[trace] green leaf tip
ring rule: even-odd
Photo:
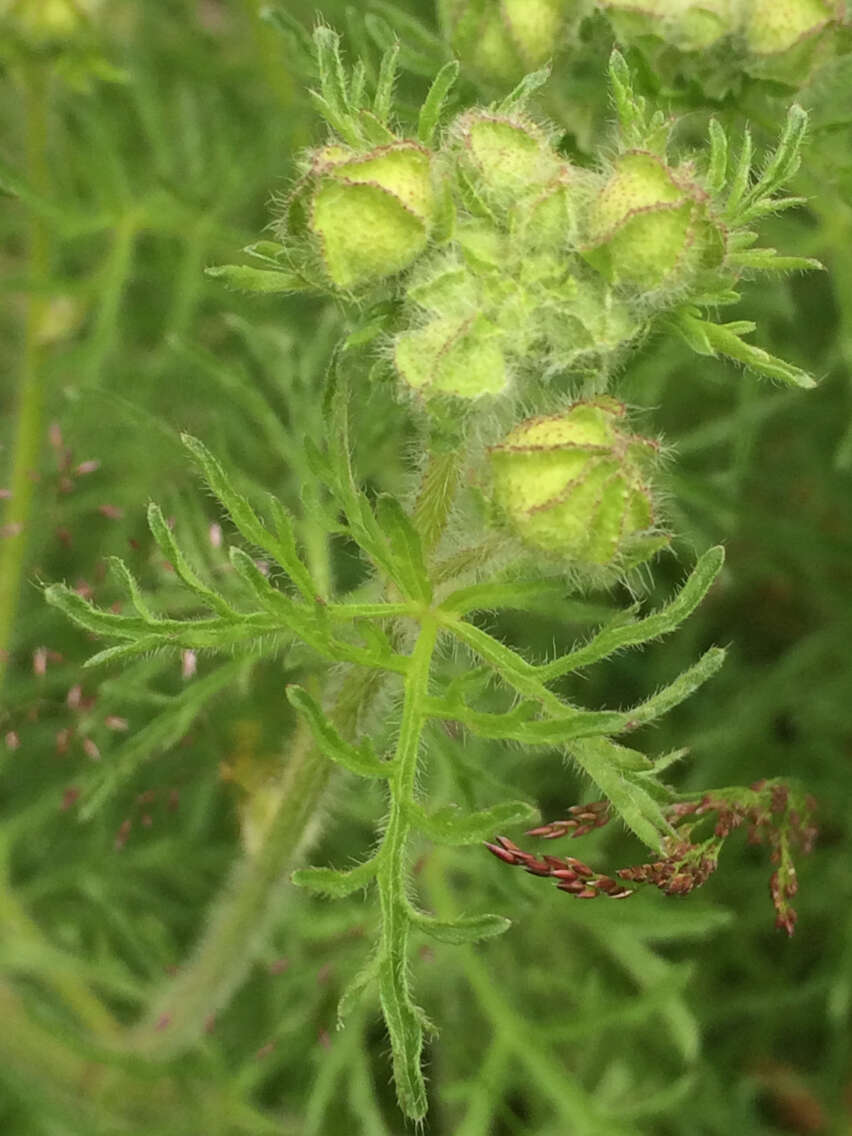
[[[378,869],[378,863],[374,858],[348,870],[343,870],[324,867],[308,867],[295,870],[290,877],[293,884],[312,892],[335,898],[343,898],[369,885],[374,878]]]
[[[218,265],[205,268],[205,275],[223,282],[229,290],[263,294],[288,293],[310,290],[310,285],[294,273],[270,269],[260,269],[249,266],[231,265]]]
[[[380,761],[368,740],[356,746],[345,741],[336,730],[319,705],[304,688],[295,684],[286,686],[286,695],[290,704],[307,722],[317,747],[327,758],[359,776],[371,778],[388,778],[393,771],[393,763]]]
[[[412,911],[411,917],[416,926],[431,937],[439,941],[456,945],[477,942],[496,937],[508,931],[512,924],[510,919],[496,914],[485,914],[474,916],[463,916],[456,919],[443,921],[418,911]]]

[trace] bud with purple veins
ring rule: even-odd
[[[832,0],[752,0],[745,26],[745,38],[749,50],[758,55],[774,55],[785,52],[821,31],[832,22],[842,17],[842,6]]]
[[[339,289],[355,290],[375,284],[410,267],[426,249],[438,209],[434,185],[431,152],[414,142],[401,141],[360,153],[340,145],[328,146],[314,153],[309,171],[290,199],[284,226],[295,258],[299,254],[293,239],[306,236],[313,256],[319,258],[325,276]]]
[[[509,208],[520,198],[541,193],[548,186],[558,181],[569,169],[540,127],[524,116],[497,115],[484,111],[470,111],[457,120],[454,128],[460,144],[460,166],[482,198],[492,206]]]
[[[654,518],[650,492],[645,482],[645,471],[657,455],[657,443],[624,430],[625,407],[612,398],[604,397],[576,404],[561,414],[524,421],[490,451],[494,501],[516,535],[530,548],[590,566],[607,566],[644,559],[666,540],[653,532]]]
[[[590,205],[587,216],[586,259],[612,283],[628,283],[648,290],[675,284],[699,268],[720,263],[724,252],[724,230],[709,216],[706,194],[686,177],[674,173],[658,155],[647,151],[633,150],[624,153],[617,159],[609,177]]]

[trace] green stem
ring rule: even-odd
[[[46,288],[50,266],[50,245],[48,229],[42,217],[34,210],[30,213],[28,250],[30,294],[28,300],[14,434],[11,446],[12,462],[9,484],[10,495],[0,523],[0,687],[7,669],[29,534],[29,525],[42,440],[45,395],[42,371],[43,346],[40,340],[47,305]],[[47,72],[35,67],[25,75],[24,92],[27,129],[27,170],[29,183],[39,196],[48,197],[49,173],[46,150],[47,136],[48,78]]]
[[[422,732],[427,719],[425,711],[432,660],[438,633],[438,621],[431,615],[424,618],[411,658],[411,666],[406,676],[402,721],[394,760],[395,772],[389,783],[391,798],[390,815],[379,855],[380,865],[377,877],[382,915],[382,928],[379,952],[379,981],[381,1001],[392,1044],[395,1081],[403,1109],[411,1118],[418,1119],[425,1115],[427,1108],[426,1094],[419,1065],[422,1042],[422,1024],[410,997],[407,973],[407,949],[410,920],[406,887],[408,842],[411,828],[406,807],[414,795]]]
[[[116,1035],[119,1026],[102,1002],[75,970],[74,959],[55,949],[45,939],[39,927],[19,903],[10,885],[4,868],[0,877],[0,930],[5,941],[28,963],[33,959],[32,975],[56,993],[90,1033],[101,1040],[108,1040]]]
[[[5,1088],[30,1106],[36,1101],[43,1131],[90,1133],[168,1132],[174,1136],[189,1136],[201,1132],[227,1132],[233,1136],[290,1135],[296,1130],[279,1117],[274,1121],[236,1097],[229,1083],[213,1086],[194,1077],[135,1075],[135,1070],[110,1063],[106,1057],[57,1030],[54,1023],[40,1021],[11,983],[0,981],[0,1064]],[[68,1127],[71,1116],[76,1123]]]
[[[130,1034],[127,1045],[136,1052],[162,1059],[180,1053],[200,1040],[210,1016],[223,1007],[243,982],[278,910],[279,886],[303,850],[330,783],[334,766],[300,733],[296,738],[280,790],[280,805],[259,850],[236,865],[194,953],[168,988],[154,1001],[144,1018]],[[393,805],[381,856],[386,878],[390,880],[391,911],[386,927],[387,941],[397,945],[387,954],[397,979],[403,977],[407,918],[402,918],[406,901],[402,882],[409,829],[401,804],[413,796],[420,736],[426,718],[422,711],[439,623],[431,616],[423,624],[405,683],[406,698],[398,754],[403,756],[391,787]],[[330,716],[343,737],[354,734],[358,721],[383,689],[388,677],[381,672],[351,668],[341,685]],[[328,540],[321,551],[327,572]]]
[[[286,873],[308,838],[320,802],[329,783],[333,766],[311,744],[307,728],[298,730],[280,788],[280,805],[257,854],[245,856],[234,868],[194,954],[160,997],[154,1000],[144,1020],[131,1032],[126,1045],[135,1052],[158,1058],[169,1058],[194,1044],[201,1037],[208,1021],[224,1006],[244,980],[278,910],[278,887],[286,881]]]

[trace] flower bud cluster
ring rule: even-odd
[[[626,301],[613,295],[606,280],[586,267],[576,254],[583,208],[594,179],[565,163],[544,131],[525,116],[474,111],[461,116],[450,133],[443,159],[455,195],[457,216],[453,242],[422,264],[406,290],[405,328],[395,340],[394,361],[401,380],[421,395],[448,394],[468,398],[503,392],[514,377],[525,371],[541,376],[568,369],[606,370],[609,358],[638,332],[640,323]]]
[[[685,3],[674,4],[663,0],[602,0],[600,6],[607,14],[617,32],[624,37],[655,36],[683,51],[703,51],[732,36],[747,53],[757,57],[782,54],[821,32],[842,16],[836,0],[689,0]]]
[[[652,66],[671,80],[687,78],[700,85],[715,98],[737,89],[747,77],[799,86],[806,81],[816,65],[834,50],[837,42],[836,29],[843,19],[842,5],[835,0],[691,0],[674,5],[662,0],[601,0],[601,5],[621,42],[632,43],[647,56]]]
[[[522,403],[554,401],[546,386],[556,376],[580,376],[591,394],[605,390],[617,362],[658,313],[683,307],[693,296],[727,295],[739,272],[743,233],[727,231],[732,214],[723,196],[725,177],[700,176],[693,161],[670,162],[666,150],[670,127],[662,112],[646,113],[645,100],[633,94],[625,61],[615,52],[609,69],[621,128],[612,153],[596,170],[573,165],[560,150],[556,136],[523,109],[536,77],[496,105],[464,111],[441,133],[420,123],[418,141],[392,134],[387,113],[380,121],[367,107],[344,115],[341,102],[328,118],[339,136],[308,154],[281,221],[288,290],[294,281],[365,305],[380,325],[384,350],[402,389],[430,413],[435,433],[453,437],[474,418],[470,408],[502,396],[501,414]],[[487,452],[492,494],[486,513],[528,549],[593,569],[623,570],[644,561],[668,541],[657,529],[648,478],[658,446],[626,429],[624,406],[604,397],[571,405],[556,415],[523,421]],[[517,36],[538,8],[506,5],[504,14]],[[473,9],[454,2],[460,28]],[[323,98],[329,104],[343,97],[327,84]],[[706,354],[714,349],[692,335]]]

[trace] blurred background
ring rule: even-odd
[[[268,490],[299,508],[298,456],[304,432],[321,431],[318,385],[344,321],[319,300],[239,296],[203,274],[264,234],[273,198],[286,192],[300,150],[324,137],[305,91],[312,81],[303,38],[317,16],[313,4],[287,0],[276,22],[255,0],[0,1],[0,993],[0,1131],[11,1136],[118,1133],[398,1134],[406,1129],[393,1100],[386,1035],[370,998],[336,1031],[336,1000],[367,957],[376,913],[361,896],[331,905],[287,888],[264,937],[233,945],[235,974],[257,952],[246,978],[210,1005],[201,1043],[170,1059],[113,1046],[190,955],[233,863],[248,840],[291,723],[280,662],[181,658],[83,672],[93,641],[44,604],[39,584],[62,579],[107,608],[119,598],[105,558],[122,555],[163,612],[189,609],[144,525],[147,501],[158,500],[197,562],[219,580],[228,564],[220,517],[178,442],[187,429],[240,472],[246,492]],[[672,640],[591,669],[575,692],[589,707],[630,703],[669,680],[713,642],[731,647],[723,674],[641,740],[657,752],[688,745],[678,784],[695,790],[785,775],[803,781],[820,802],[820,844],[800,867],[799,926],[792,941],[773,929],[766,862],[743,838],[731,841],[716,877],[686,901],[644,894],[622,905],[579,904],[540,881],[507,871],[484,852],[423,848],[417,884],[431,904],[509,914],[512,931],[476,948],[422,944],[415,960],[419,997],[442,1031],[426,1050],[431,1109],[425,1132],[461,1136],[570,1136],[575,1133],[852,1133],[852,877],[848,841],[852,787],[852,260],[852,79],[847,28],[833,24],[812,57],[722,73],[721,56],[667,43],[658,27],[632,24],[616,4],[593,12],[566,5],[566,23],[542,109],[563,131],[565,152],[586,163],[609,115],[603,69],[614,37],[623,42],[642,89],[685,117],[681,140],[698,144],[711,112],[769,142],[794,97],[812,109],[812,129],[797,187],[810,204],[764,225],[767,245],[821,259],[828,270],[746,288],[742,314],[758,321],[760,344],[819,376],[815,392],[785,391],[659,336],[648,340],[623,371],[621,394],[673,448],[666,488],[679,546],[656,570],[658,597],[669,594],[698,549],[725,542],[728,567],[704,605]],[[401,41],[400,116],[411,115],[451,49],[452,4],[324,1],[321,14],[371,66],[394,36]],[[585,792],[557,757],[435,735],[430,778],[472,785],[483,778],[536,799],[551,820]],[[346,863],[371,846],[383,798],[360,784],[332,797],[314,860]],[[379,402],[362,413],[361,476],[381,489],[404,474],[404,410]],[[485,58],[463,40],[459,104],[492,98],[524,74],[525,52]],[[501,631],[548,650],[589,631],[579,610],[571,622],[505,618]],[[588,838],[587,858],[630,860],[629,838],[608,830]],[[602,594],[586,604],[588,619],[615,600]]]

